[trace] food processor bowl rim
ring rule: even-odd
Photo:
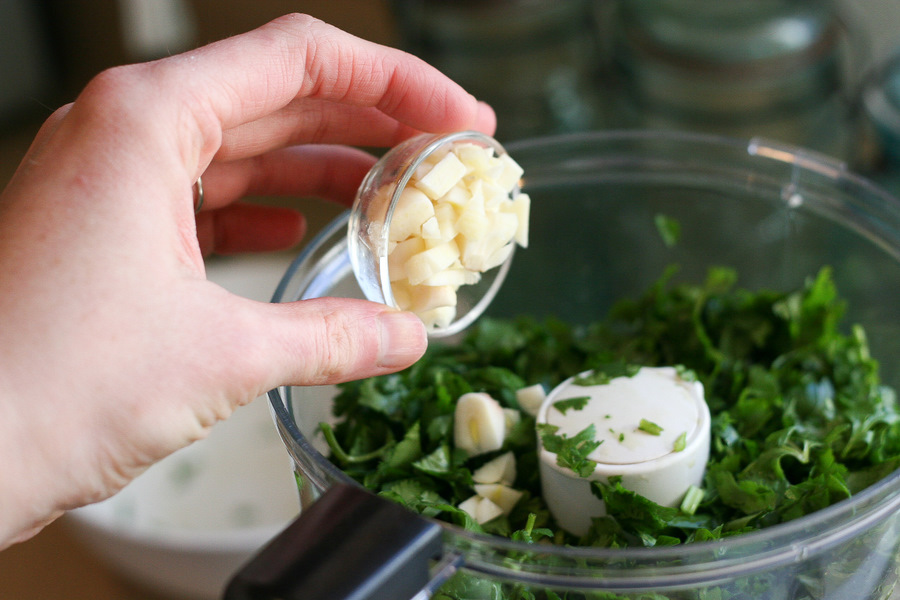
[[[763,565],[777,565],[785,555],[805,555],[824,550],[879,521],[882,517],[900,509],[900,468],[883,479],[851,497],[803,517],[756,531],[718,540],[663,547],[605,548],[540,546],[540,553],[577,560],[613,561],[614,565],[636,560],[677,561],[674,567],[653,567],[653,573],[670,584],[674,573],[682,585],[700,579],[708,582],[713,575],[731,577],[738,572],[751,571]],[[552,148],[564,142],[619,141],[688,142],[712,147],[724,145],[764,159],[793,164],[796,168],[812,170],[842,183],[842,190],[848,185],[857,186],[881,200],[900,208],[896,198],[869,180],[849,171],[844,164],[795,146],[760,139],[744,140],[725,136],[669,130],[609,130],[539,137],[503,144],[510,153],[544,147]],[[298,445],[322,472],[334,480],[359,485],[314,448],[298,428],[287,406],[287,398],[279,388],[269,391],[268,396],[277,425],[288,446]],[[474,533],[447,522],[432,519],[464,545],[483,545],[495,552],[533,553],[536,546],[496,536]],[[304,261],[324,243],[345,227],[349,216],[349,211],[338,216],[312,239],[291,264],[273,294],[272,302],[283,302],[288,285]],[[593,587],[613,587],[633,578],[614,575],[615,566],[603,569],[607,584],[595,576],[583,578]],[[511,570],[503,565],[469,564],[467,568],[494,575],[507,575]],[[318,485],[326,486],[330,483],[312,475]],[[514,571],[521,576],[530,573],[521,566]],[[646,584],[648,576],[642,575],[634,580]],[[722,566],[710,571],[709,566],[712,562]],[[564,580],[570,584],[574,578],[565,575]],[[546,580],[546,573],[532,573]],[[753,549],[750,553],[742,552],[743,548]],[[760,153],[760,148],[774,151]],[[840,520],[839,528],[831,523]]]

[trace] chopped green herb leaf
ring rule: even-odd
[[[640,297],[620,300],[600,322],[575,327],[554,318],[542,320],[526,316],[508,320],[482,318],[456,346],[431,345],[424,358],[400,373],[342,384],[333,406],[337,424],[321,426],[332,460],[357,481],[414,509],[477,532],[556,544],[615,547],[712,541],[774,525],[820,510],[864,489],[900,467],[900,413],[894,391],[884,386],[862,328],[842,322],[845,308],[827,267],[790,292],[739,289],[734,270],[714,268],[700,284],[674,283],[678,268],[672,267]],[[607,501],[607,516],[595,519],[587,536],[577,538],[558,528],[541,496],[537,450],[539,441],[579,474],[593,473],[594,463],[588,457],[599,444],[590,428],[567,440],[555,428],[536,428],[534,417],[524,412],[508,434],[501,452],[513,451],[518,468],[514,487],[526,495],[511,513],[483,527],[456,507],[472,494],[472,472],[496,455],[470,456],[453,449],[453,416],[456,400],[465,392],[486,391],[506,407],[517,407],[514,393],[528,382],[539,382],[549,389],[576,373],[591,372],[582,382],[591,385],[637,371],[635,365],[674,366],[683,379],[702,383],[712,416],[712,440],[704,488],[689,490],[679,508],[660,507],[612,482],[605,491],[593,486]],[[479,592],[479,597],[508,598],[495,589]],[[451,599],[470,597],[461,592]]]
[[[590,399],[590,396],[580,396],[561,400],[553,403],[553,405],[558,411],[564,415],[571,409],[574,410],[581,410],[586,406]]]
[[[687,433],[683,432],[675,441],[673,447],[673,452],[680,452],[684,450],[686,446],[686,439]]]
[[[596,431],[594,425],[590,425],[571,438],[564,435],[557,435],[558,427],[553,425],[543,424],[537,424],[536,428],[543,444],[547,450],[557,455],[557,464],[562,467],[570,469],[581,477],[588,477],[593,473],[596,465],[595,461],[586,458],[603,442],[595,439]]]
[[[704,490],[693,485],[691,485],[687,490],[680,506],[681,511],[689,515],[694,515],[699,507],[700,503],[703,501],[705,494]]]
[[[638,373],[640,366],[619,361],[615,362],[606,363],[586,374],[575,377],[572,382],[574,385],[585,386],[589,386],[606,385],[612,380],[619,377],[632,377]]]
[[[663,428],[657,424],[646,419],[642,418],[639,423],[638,430],[642,431],[651,435],[659,436],[663,430]]]
[[[681,234],[681,224],[676,220],[661,213],[656,215],[654,219],[656,227],[665,245],[670,248],[675,246],[679,241]]]

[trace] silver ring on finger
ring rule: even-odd
[[[193,187],[194,207],[195,214],[199,212],[203,206],[204,200],[204,192],[202,180],[202,176],[197,178],[197,180]]]

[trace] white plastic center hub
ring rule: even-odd
[[[586,533],[593,517],[605,515],[604,503],[591,492],[589,481],[606,481],[613,476],[621,476],[623,486],[662,505],[677,506],[690,486],[701,486],[709,454],[710,434],[710,414],[704,398],[702,383],[684,379],[671,367],[643,367],[634,376],[620,376],[600,385],[580,385],[577,381],[584,375],[566,380],[548,395],[537,416],[537,423],[557,426],[556,435],[572,438],[593,423],[595,430],[594,440],[602,443],[587,457],[596,462],[593,473],[585,479],[557,462],[557,455],[540,445],[540,466],[543,494],[551,512],[563,528],[578,536]]]

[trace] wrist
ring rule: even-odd
[[[63,511],[53,507],[52,494],[45,483],[39,480],[44,472],[38,464],[44,447],[35,434],[41,429],[26,419],[20,408],[22,397],[11,391],[11,387],[5,385],[0,371],[0,457],[3,467],[0,472],[0,550],[18,542],[26,540],[38,533],[41,529],[61,515]]]

